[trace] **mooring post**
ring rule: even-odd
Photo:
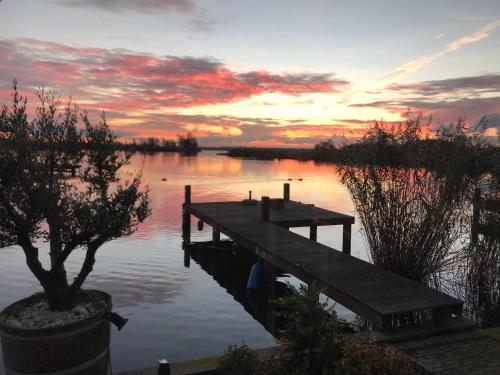
[[[214,227],[212,229],[212,241],[213,243],[217,243],[220,242],[220,232],[218,228]]]
[[[190,242],[191,222],[191,216],[187,206],[191,203],[191,186],[186,184],[185,189],[185,194],[183,207],[182,226],[183,243],[188,245],[191,241]]]
[[[158,362],[158,375],[170,375],[171,373],[170,365],[168,361],[165,359],[160,359]]]
[[[477,243],[478,237],[477,225],[479,224],[480,218],[480,208],[479,203],[481,199],[481,190],[478,186],[474,191],[473,202],[472,222],[471,229],[471,242],[473,243]]]
[[[288,183],[284,183],[283,189],[284,187],[283,194],[283,198],[285,201],[289,201],[290,199],[290,184]]]
[[[349,255],[351,254],[351,224],[343,224],[343,237],[342,248],[342,252]]]
[[[315,225],[311,225],[310,228],[310,234],[309,238],[314,241],[317,241],[317,226]]]
[[[261,221],[269,221],[270,217],[270,198],[266,196],[263,196],[261,199]]]

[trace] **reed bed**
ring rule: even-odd
[[[476,321],[480,322],[483,327],[499,326],[500,320],[500,233],[496,235],[485,235],[479,236],[477,242],[470,242],[456,259],[456,263],[454,273],[454,293],[465,302],[466,314],[471,317]],[[496,228],[500,225],[500,213],[490,212],[485,212],[482,216],[481,221],[486,224]]]

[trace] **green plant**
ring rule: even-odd
[[[308,286],[303,285],[298,290],[292,287],[292,294],[279,299],[275,302],[277,315],[284,319],[284,327],[279,334],[280,340],[284,343],[285,351],[296,373],[313,374],[329,374],[335,371],[342,353],[342,347],[345,340],[340,323],[332,309],[328,309],[328,304],[319,302],[320,290],[316,285]]]
[[[297,367],[295,362],[290,359],[290,355],[282,353],[278,353],[273,355],[270,357],[259,363],[255,370],[254,375],[281,375],[285,374],[290,375],[300,375],[305,374],[300,367]]]
[[[367,341],[360,341],[362,342],[349,343],[343,348],[342,371],[342,375],[411,375],[416,374],[413,364],[401,352],[394,348],[386,347]]]
[[[258,363],[258,359],[255,353],[244,344],[240,345],[230,346],[229,347],[220,358],[218,373],[222,375],[253,375]]]
[[[121,168],[129,163],[129,155],[116,150],[116,138],[110,131],[103,114],[99,123],[92,124],[86,112],[81,114],[76,107],[69,105],[60,112],[60,103],[55,96],[44,91],[39,92],[40,103],[32,120],[28,120],[27,109],[27,100],[20,95],[14,81],[11,106],[3,105],[0,114],[0,247],[17,245],[23,250],[28,267],[40,283],[52,310],[68,310],[74,307],[84,282],[94,266],[96,252],[106,242],[132,233],[139,222],[143,221],[150,213],[148,193],[140,189],[141,175],[134,175],[128,180],[124,180]],[[82,266],[70,283],[64,265],[75,249],[82,249],[85,254]],[[41,251],[46,251],[50,260],[49,266],[45,268],[40,259]],[[42,240],[49,245],[41,250],[37,247]],[[81,117],[83,130],[77,125]]]

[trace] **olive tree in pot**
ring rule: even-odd
[[[27,265],[44,290],[9,306],[0,313],[0,331],[5,366],[8,373],[49,373],[61,371],[78,374],[105,374],[109,372],[107,355],[110,337],[110,323],[105,317],[111,310],[111,297],[103,292],[81,288],[94,265],[96,253],[103,244],[118,237],[129,235],[150,213],[148,191],[141,188],[141,174],[126,174],[120,169],[128,164],[130,155],[117,150],[117,143],[103,116],[96,125],[91,122],[86,112],[81,113],[76,106],[69,105],[62,109],[56,95],[41,90],[38,95],[40,101],[32,120],[28,120],[26,99],[21,96],[14,81],[11,104],[3,106],[0,113],[0,247],[16,246],[24,252]],[[64,266],[69,256],[76,250],[81,251],[81,260],[73,279],[68,277]]]

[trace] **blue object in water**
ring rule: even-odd
[[[246,285],[247,290],[259,290],[262,288],[263,268],[262,263],[258,260],[257,260],[251,269],[247,283],[247,287]]]

